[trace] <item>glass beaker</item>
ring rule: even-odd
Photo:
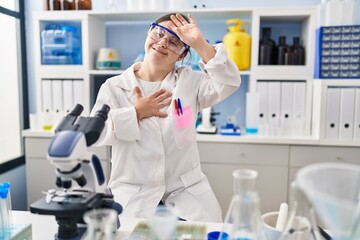
[[[260,208],[259,209],[260,199],[257,192],[254,190],[255,182],[258,174],[257,171],[248,169],[238,169],[233,172],[234,184],[234,194],[230,206],[226,215],[222,232],[220,235],[219,239],[221,239],[225,233],[229,234],[229,240],[263,240],[264,238],[262,227]]]
[[[118,213],[113,209],[94,209],[89,211],[84,214],[84,220],[87,225],[87,229],[83,239],[90,240],[100,240],[98,239],[106,240],[110,240],[115,239],[115,236],[117,228],[117,221]]]
[[[310,240],[317,240],[321,239],[316,222],[315,218],[315,212],[307,197],[305,195],[297,186],[296,182],[292,182],[291,187],[290,211],[287,223],[283,232],[279,240],[301,240],[305,239]]]
[[[155,211],[153,215],[149,218],[151,229],[153,233],[158,239],[162,240],[166,240],[173,239],[173,237],[172,237],[175,233],[175,231],[177,223],[177,216],[172,209],[168,208],[165,206],[158,206]]]

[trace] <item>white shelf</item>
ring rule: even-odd
[[[89,73],[91,75],[119,75],[123,73],[125,71],[123,70],[90,70]]]

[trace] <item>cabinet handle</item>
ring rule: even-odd
[[[246,154],[244,153],[240,153],[241,158],[242,157],[246,157]]]
[[[344,161],[343,158],[338,156],[336,159],[336,160],[340,161]]]

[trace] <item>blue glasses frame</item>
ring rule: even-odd
[[[177,34],[171,30],[161,25],[154,22],[152,23],[151,23],[150,27],[151,29],[156,26],[157,27],[158,27],[165,30],[166,31],[174,36],[178,39],[183,43],[185,47],[185,51],[186,51],[191,47],[189,46],[185,43],[182,41],[181,40]]]

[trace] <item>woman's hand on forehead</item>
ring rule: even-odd
[[[171,20],[166,23],[168,28],[169,28],[177,34],[181,40],[182,41],[188,45],[193,48],[198,44],[203,42],[201,41],[206,41],[203,36],[199,28],[198,27],[194,17],[190,14],[188,14],[188,15],[190,22],[188,22],[178,13],[175,15],[171,15]]]

